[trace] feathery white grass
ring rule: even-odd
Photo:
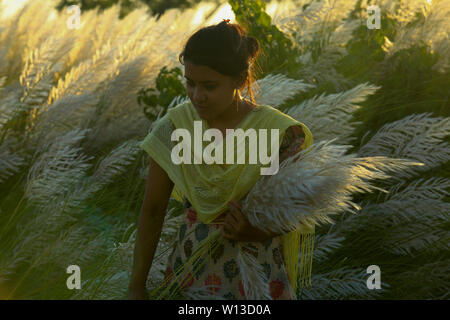
[[[425,200],[425,199],[442,200],[444,199],[444,197],[449,195],[447,190],[450,186],[450,180],[445,178],[439,177],[432,177],[426,180],[422,178],[417,179],[409,184],[406,188],[399,192],[397,190],[405,185],[405,181],[391,187],[391,192],[386,196],[385,201],[388,201],[392,199],[404,200],[406,199],[413,198]]]
[[[21,230],[21,241],[13,250],[20,250],[21,256],[38,258],[40,251],[44,254],[55,253],[62,248],[70,248],[74,243],[71,239],[86,239],[86,227],[76,225],[77,219],[69,213],[79,210],[84,197],[83,193],[74,191],[76,184],[81,180],[89,166],[86,162],[89,159],[79,154],[80,149],[75,147],[84,136],[85,132],[77,130],[68,133],[55,142],[36,160],[29,173],[25,193],[26,198],[34,207],[33,213],[19,222]],[[90,250],[95,250],[101,238],[97,237],[97,244],[92,246]],[[48,260],[43,259],[40,263],[34,263],[35,267]],[[82,259],[82,254],[78,251],[79,258]]]
[[[355,139],[351,135],[355,128],[361,122],[350,122],[353,113],[361,107],[357,103],[364,101],[368,95],[373,95],[380,87],[368,84],[369,83],[362,83],[353,88],[343,92],[327,95],[323,93],[288,109],[286,113],[295,119],[305,124],[314,134],[314,141],[316,142],[327,139],[337,138],[340,144],[347,144]]]
[[[40,108],[56,115],[44,115],[36,121],[36,141],[48,130],[49,124],[65,123],[68,128],[82,127],[80,122],[93,129],[88,137],[88,141],[98,151],[104,146],[142,134],[148,120],[142,117],[141,110],[135,99],[137,91],[142,87],[147,87],[153,85],[157,70],[161,68],[163,61],[169,68],[177,65],[174,54],[182,45],[182,41],[196,25],[189,24],[190,29],[176,29],[174,25],[186,23],[195,12],[191,11],[183,12],[173,10],[159,19],[156,24],[156,17],[146,17],[144,7],[134,11],[124,19],[119,21],[116,15],[119,6],[112,6],[96,19],[88,20],[87,24],[99,25],[100,30],[96,33],[96,50],[95,55],[77,65],[71,70],[67,70],[63,81],[62,75],[56,87],[52,88],[48,102],[51,105],[45,105]],[[76,117],[66,117],[64,112],[57,111],[67,103],[54,104],[69,94],[78,95],[84,95],[88,100],[84,103],[83,99],[71,98],[67,107],[80,109]],[[71,53],[79,52],[79,48],[74,48]],[[108,25],[109,31],[102,26]],[[157,32],[158,28],[165,32]],[[76,56],[70,60],[77,60]],[[92,122],[92,118],[99,121]],[[44,123],[40,125],[41,119]]]
[[[171,102],[167,108],[167,110],[176,106],[183,103],[190,101],[190,99],[186,96],[176,96]],[[164,108],[160,106],[157,106],[156,108],[157,112],[155,120],[150,124],[148,131],[149,133],[153,128],[154,126],[160,118],[162,118],[166,113],[164,112]]]
[[[128,235],[124,242],[120,242],[109,245],[107,250],[108,255],[105,261],[101,264],[96,272],[89,277],[85,275],[82,279],[82,290],[76,290],[70,298],[71,300],[85,299],[95,299],[110,300],[125,299],[127,292],[130,279],[132,262],[133,262],[133,249],[136,232],[136,228],[130,235],[129,231],[136,227],[134,223],[122,228],[117,229],[117,233],[122,234],[122,239]]]
[[[53,79],[53,75],[61,70],[62,64],[60,61],[70,50],[73,44],[70,37],[58,37],[54,36],[46,39],[42,42],[38,48],[29,50],[26,51],[26,59],[24,68],[19,79],[21,85],[23,86],[24,92],[23,96],[21,100],[25,103],[32,104],[27,100],[38,100],[34,103],[41,104],[46,100],[49,91],[51,87],[51,83]]]
[[[288,6],[288,10],[286,10],[282,13],[278,13],[279,17],[274,21],[280,29],[291,34],[295,32],[297,33],[296,43],[313,42],[324,29],[326,26],[336,26],[340,25],[354,7],[357,1],[353,0],[349,1],[340,0],[340,1],[325,0],[320,2],[310,1],[301,1],[301,3],[296,2],[293,6]],[[305,4],[309,4],[304,10],[303,7]]]
[[[161,237],[158,243],[157,250],[156,248],[154,259],[151,270],[150,270],[147,282],[149,288],[155,288],[163,280],[165,272],[167,265],[167,261],[172,249],[177,241],[176,236],[180,225],[183,220],[183,215],[177,216],[173,216],[174,209],[169,210],[166,216],[161,233]]]
[[[275,175],[262,177],[255,185],[244,200],[243,207],[251,224],[262,230],[280,233],[296,230],[300,222],[305,225],[312,226],[321,223],[333,223],[330,215],[343,211],[355,212],[349,208],[361,209],[351,201],[351,194],[357,192],[371,192],[379,189],[368,182],[372,180],[388,178],[387,172],[403,170],[411,165],[420,165],[419,163],[401,159],[392,159],[384,157],[356,158],[354,154],[345,155],[350,146],[331,145],[331,141],[321,141],[287,159],[280,164],[279,172]],[[276,194],[271,190],[277,190]]]
[[[432,299],[438,299],[447,300],[450,295],[450,287],[448,279],[448,267],[450,264],[450,259],[446,258],[439,261],[435,261],[422,264],[413,269],[407,269],[398,275],[400,281],[404,281],[406,283],[412,279],[420,279],[420,285],[415,289],[422,291],[422,295],[428,297],[436,297]],[[443,296],[437,296],[436,292],[441,292]]]
[[[74,190],[85,175],[87,170],[92,166],[86,162],[92,158],[80,154],[81,148],[76,146],[85,136],[88,130],[79,130],[77,129],[70,132],[51,143],[47,143],[44,147],[43,153],[36,159],[27,176],[27,184],[25,193],[28,199],[34,203],[38,208],[43,209],[52,206],[64,208],[66,203],[68,208],[72,209],[80,204],[84,197],[76,198],[77,194]]]
[[[20,168],[24,165],[26,161],[25,161],[24,157],[13,151],[12,151],[12,144],[16,143],[16,139],[12,138],[10,140],[6,140],[4,143],[0,144],[0,183],[4,182],[7,178],[16,173],[19,172]]]
[[[424,0],[413,0],[411,1],[389,1],[382,4],[381,10],[385,10],[388,16],[396,20],[400,25],[394,39],[389,39],[393,42],[386,51],[389,56],[402,49],[408,48],[422,40],[430,46],[430,51],[439,53],[440,57],[433,69],[443,73],[449,70],[450,64],[449,36],[450,22],[450,8],[446,1],[435,0],[430,3]],[[415,15],[420,12],[424,15],[424,20],[411,27],[406,27],[407,24],[415,19]]]
[[[84,181],[84,187],[80,188],[87,194],[91,195],[100,190],[113,181],[117,176],[125,171],[125,167],[133,163],[137,155],[141,150],[138,146],[138,140],[130,140],[123,143],[110,152],[99,164],[94,174]]]
[[[79,221],[84,217],[77,216],[83,208],[83,202],[111,180],[119,173],[123,172],[123,167],[127,165],[137,152],[136,141],[127,142],[120,146],[101,162],[98,169],[90,179],[86,179],[86,170],[91,166],[86,163],[89,159],[79,153],[81,149],[76,146],[84,136],[87,130],[74,130],[52,142],[36,160],[29,173],[27,187],[25,195],[35,208],[34,212],[21,222],[21,242],[13,248],[15,253],[20,252],[20,257],[27,257],[33,261],[40,260],[34,263],[35,268],[50,261],[61,266],[71,265],[70,261],[86,262],[94,255],[103,252],[105,240],[109,238],[102,232],[93,237],[89,235],[92,230]],[[45,259],[39,258],[40,252],[44,252]],[[87,180],[91,181],[89,185],[84,185]],[[79,250],[71,250],[75,245]],[[68,251],[74,252],[68,255]]]
[[[315,236],[314,251],[314,255],[313,260],[316,264],[326,260],[331,252],[332,252],[336,249],[341,247],[342,243],[345,239],[345,237],[339,236],[333,233],[327,233],[329,234],[319,235],[321,234]]]
[[[47,20],[47,16],[39,14],[43,10],[47,9],[52,5],[48,2],[43,3],[39,1],[29,1],[21,9],[17,11],[15,15],[9,17],[3,22],[6,27],[0,38],[0,53],[3,58],[0,61],[0,74],[6,74],[12,78],[18,78],[24,66],[25,57],[23,47],[36,48],[42,39],[41,35],[46,29],[45,21]],[[26,33],[28,27],[35,32]]]
[[[35,122],[35,126],[30,135],[30,147],[34,146],[34,148],[42,148],[42,144],[46,141],[51,141],[71,130],[76,130],[79,128],[83,128],[92,131],[87,125],[86,119],[93,109],[97,108],[99,103],[99,97],[94,93],[87,93],[77,95],[73,94],[67,95],[57,100],[48,111],[42,112],[39,116],[39,120]]]
[[[391,179],[385,181],[388,185],[388,194],[383,197],[381,193],[376,200],[363,206],[363,210],[359,216],[348,216],[338,225],[337,229],[340,233],[352,230],[371,230],[383,233],[383,240],[375,245],[378,251],[384,250],[399,255],[413,256],[417,253],[426,252],[430,253],[441,250],[448,250],[448,234],[444,227],[448,220],[449,204],[443,200],[448,195],[449,179],[433,177],[426,180],[419,178],[420,168],[412,168],[399,172],[394,172]],[[449,160],[449,145],[442,140],[449,134],[449,118],[432,118],[429,113],[416,115],[411,115],[382,127],[367,143],[360,148],[359,155],[369,156],[380,155],[392,157],[405,157],[423,162],[428,169],[436,167]],[[415,180],[407,182],[412,176]]]
[[[252,89],[254,92],[257,103],[261,105],[269,105],[277,108],[291,98],[300,92],[305,92],[312,88],[315,88],[315,85],[305,83],[300,80],[290,79],[281,74],[271,74],[262,79],[255,81],[258,83],[252,85]],[[244,96],[248,95],[247,90],[244,90],[243,94]],[[256,88],[260,87],[260,89]]]
[[[444,137],[450,134],[450,118],[436,117],[432,117],[430,113],[424,113],[410,115],[404,118],[385,125],[364,145],[359,150],[359,155],[366,156],[385,155],[383,156],[406,158],[416,160],[425,164],[422,168],[417,167],[413,167],[409,170],[400,173],[393,178],[402,179],[400,178],[409,177],[416,172],[427,170],[438,166],[446,162],[450,159],[450,145],[443,140]]]
[[[364,267],[354,269],[346,267],[343,267],[327,273],[315,275],[312,276],[312,286],[302,290],[299,295],[299,299],[315,300],[319,299],[332,300],[347,299],[356,297],[366,299],[375,298],[391,286],[381,280],[381,289],[375,290],[368,290],[366,283],[368,275]]]
[[[337,91],[344,90],[353,84],[351,81],[338,72],[336,70],[334,66],[347,52],[345,46],[352,36],[352,32],[358,27],[360,26],[361,22],[356,20],[352,21],[346,21],[336,27],[337,28],[328,35],[324,37],[324,40],[320,40],[319,48],[320,54],[314,59],[310,50],[305,53],[297,59],[303,63],[303,67],[298,70],[297,75],[301,78],[316,83],[324,83],[329,82],[333,84]]]
[[[254,248],[246,243],[238,242],[238,249],[237,261],[239,268],[239,272],[241,276],[246,299],[251,300],[258,300],[263,299],[268,300],[272,299],[269,288],[269,282],[267,278],[262,265],[260,264],[252,253],[252,250],[257,256],[257,248]]]
[[[71,264],[76,264],[82,266],[90,264],[97,257],[107,254],[110,240],[109,231],[99,232],[86,225],[80,213],[86,212],[84,201],[113,180],[116,176],[124,171],[124,167],[130,164],[139,150],[137,146],[137,141],[127,141],[115,149],[99,163],[98,168],[92,176],[86,177],[86,169],[91,167],[85,163],[88,159],[79,154],[82,149],[75,147],[89,130],[74,130],[47,145],[31,169],[29,174],[26,195],[35,208],[34,212],[20,223],[21,231],[21,242],[16,245],[13,250],[16,256],[24,257],[33,262],[32,268],[38,268],[45,264],[48,268],[57,266],[64,268]],[[121,276],[122,269],[111,276],[110,282],[118,281],[122,285],[130,278]],[[89,295],[94,294],[100,285],[96,283],[95,289]],[[87,286],[93,288],[93,284],[87,281]],[[116,257],[112,254],[110,260]],[[116,295],[112,298],[122,298]]]
[[[388,236],[383,239],[383,246],[389,251],[398,255],[415,256],[417,252],[425,251],[429,253],[442,251],[449,251],[450,235],[448,231],[444,229],[444,224],[448,221],[448,217],[445,219],[441,219],[442,228],[440,229],[435,226],[437,225],[427,225],[418,221],[414,223],[405,223],[392,228],[392,232]],[[449,212],[449,206],[447,206],[447,212]]]
[[[412,250],[420,250],[426,248],[430,251],[444,250],[448,249],[449,234],[445,230],[444,226],[448,219],[448,212],[450,212],[450,203],[443,201],[444,197],[449,195],[448,190],[450,183],[450,179],[432,177],[426,180],[422,179],[416,179],[409,184],[404,186],[404,182],[392,186],[384,200],[374,204],[365,207],[365,219],[367,224],[372,228],[388,228],[392,231],[384,238],[383,246],[389,251],[397,254],[406,255],[412,255]],[[355,220],[353,224],[357,223],[361,224],[361,220],[357,222]],[[405,187],[399,192],[399,187]]]
[[[20,102],[21,94],[22,93],[18,90],[19,86],[18,84],[16,85],[12,85],[2,88],[2,92],[0,92],[1,96],[0,95],[1,100],[0,109],[0,129],[3,133],[6,127],[7,123],[16,117],[22,112],[25,112],[29,110],[28,106]]]
[[[81,127],[79,123],[84,121],[101,111],[108,126],[101,122],[91,133],[90,140],[95,140],[99,149],[104,145],[112,143],[109,138],[115,132],[118,140],[124,140],[137,134],[131,131],[128,136],[117,136],[117,133],[126,132],[135,127],[140,135],[146,124],[134,96],[140,87],[148,87],[153,83],[159,63],[169,61],[170,66],[176,66],[175,54],[181,46],[181,42],[195,26],[190,24],[188,29],[176,29],[174,25],[186,23],[195,12],[191,11],[186,13],[175,10],[163,16],[156,24],[156,17],[147,17],[144,7],[134,11],[121,20],[117,19],[120,7],[116,5],[98,14],[92,11],[81,13],[81,30],[70,30],[65,26],[67,18],[64,14],[57,14],[55,19],[50,20],[44,15],[37,14],[44,4],[34,1],[28,4],[20,14],[20,19],[9,19],[8,34],[2,34],[0,41],[10,66],[17,60],[15,69],[22,70],[20,78],[25,90],[22,99],[23,106],[17,106],[15,97],[11,97],[11,103],[16,109],[20,107],[24,110],[31,108],[40,108],[39,112],[48,111],[52,113],[66,104],[51,105],[68,95],[86,95],[87,100],[71,98],[69,106],[77,99],[75,107],[80,110],[77,117],[71,118],[69,112],[65,118],[63,111],[57,115],[41,117],[53,123],[67,123],[65,131],[55,134],[60,135],[69,130]],[[49,128],[48,124],[40,124],[40,116],[33,122],[37,127],[34,134],[37,140],[42,138]],[[18,58],[7,54],[27,41],[29,45],[23,55]],[[18,112],[9,111],[9,117],[2,113],[2,125],[14,117]],[[103,102],[100,111],[93,107],[100,103],[92,98],[94,94]],[[44,27],[34,29],[39,32],[27,32],[27,28],[36,24]],[[18,41],[16,36],[21,32],[27,35],[24,41]],[[46,1],[45,6],[50,13],[56,10]],[[14,73],[7,69],[7,74],[14,78]],[[60,81],[52,88],[54,78]],[[166,32],[155,32],[158,28]]]
[[[60,78],[56,86],[52,87],[49,96],[49,105],[69,94],[85,93],[95,89],[95,81],[100,81],[96,79],[103,79],[106,73],[110,71],[110,61],[112,53],[110,41],[97,50],[91,58],[80,63],[72,68],[65,74],[64,79]]]
[[[421,165],[414,162],[401,159],[392,159],[384,157],[356,158],[354,154],[345,155],[349,146],[337,146],[331,144],[332,141],[322,141],[290,157],[281,163],[279,171],[276,175],[262,177],[252,188],[242,203],[242,210],[246,215],[250,223],[255,227],[266,232],[285,233],[296,230],[300,226],[314,226],[323,223],[334,223],[330,216],[345,211],[353,212],[351,208],[361,209],[358,205],[351,201],[351,195],[356,192],[369,192],[380,189],[370,184],[371,180],[388,178],[387,172],[402,170],[411,165]],[[238,258],[246,295],[252,299],[265,299],[270,297],[262,267],[249,255],[243,256],[242,253],[252,248],[240,247]]]
[[[293,40],[293,42],[305,53],[297,59],[305,65],[297,71],[297,75],[311,83],[316,82],[320,83],[331,82],[337,90],[342,90],[352,84],[351,82],[336,71],[334,67],[337,61],[346,53],[345,44],[351,39],[353,30],[359,26],[362,22],[355,20],[353,21],[345,20],[355,6],[357,1],[335,1],[328,0],[319,2],[309,1],[304,1],[301,3],[295,3],[295,6],[289,6],[289,12],[285,7],[283,13],[285,16],[281,18],[281,9],[274,23]],[[311,59],[311,52],[314,52],[315,59]],[[304,10],[303,6],[308,3],[309,4]]]

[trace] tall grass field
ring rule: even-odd
[[[300,0],[266,1],[258,0],[200,1],[188,7],[167,9],[162,15],[153,14],[144,4],[139,4],[122,17],[120,3],[103,9],[80,10],[77,6],[58,8],[58,1],[44,0],[17,1],[9,0],[0,3],[0,299],[38,300],[67,299],[127,299],[138,219],[141,211],[150,156],[137,146],[148,133],[152,124],[170,108],[188,99],[178,55],[189,36],[201,27],[218,23],[226,18],[245,26],[249,34],[257,38],[265,53],[259,60],[261,71],[254,85],[257,103],[273,106],[306,124],[314,136],[314,143],[335,139],[334,144],[351,146],[350,152],[361,157],[388,157],[412,160],[423,164],[376,183],[388,192],[355,193],[352,200],[362,208],[357,215],[345,212],[334,215],[334,222],[316,228],[311,287],[297,289],[297,299],[449,299],[450,188],[450,40],[450,0]],[[175,199],[171,199],[147,285],[149,292],[160,285],[183,208]],[[370,288],[370,266],[376,266],[382,280],[379,288]],[[78,271],[79,283],[73,277]]]

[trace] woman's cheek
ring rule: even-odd
[[[190,88],[189,90],[189,86],[187,86],[186,91],[188,96],[192,101],[193,97],[193,92]]]

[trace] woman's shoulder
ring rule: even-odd
[[[150,133],[153,131],[157,131],[169,129],[169,128],[173,127],[173,124],[167,112],[165,114],[157,119],[150,125],[149,132]]]
[[[295,120],[293,118],[277,108],[271,105],[267,104],[260,104],[262,105],[255,104],[255,111],[259,111],[263,116],[263,114],[267,116],[269,115],[274,118],[277,119],[286,119]]]
[[[298,132],[302,132],[301,123],[297,120],[293,118],[289,115],[274,107],[266,104],[262,104],[257,106],[255,110],[256,117],[263,126],[282,129],[283,131],[293,126],[297,126],[301,129],[294,129]]]
[[[304,144],[306,136],[301,126],[297,125],[293,125],[286,129],[286,131],[279,149],[280,160],[281,162],[288,157],[300,151],[304,148]]]

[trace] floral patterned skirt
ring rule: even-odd
[[[239,249],[236,241],[223,238],[223,241],[210,257],[202,258],[206,260],[198,264],[203,266],[194,272],[185,273],[181,285],[182,290],[193,289],[203,289],[213,300],[215,296],[236,300],[246,299],[237,259]],[[210,234],[220,228],[221,224],[204,224],[199,220],[195,211],[191,207],[184,210],[183,221],[178,231],[176,244],[168,259],[165,275],[165,279],[170,284],[173,280],[174,270],[178,270],[192,254],[196,250],[198,243],[204,239]],[[289,280],[282,255],[282,246],[280,237],[275,237],[262,242],[248,242],[247,244],[258,250],[256,258],[261,265],[269,282],[270,294],[273,299],[297,299]]]

